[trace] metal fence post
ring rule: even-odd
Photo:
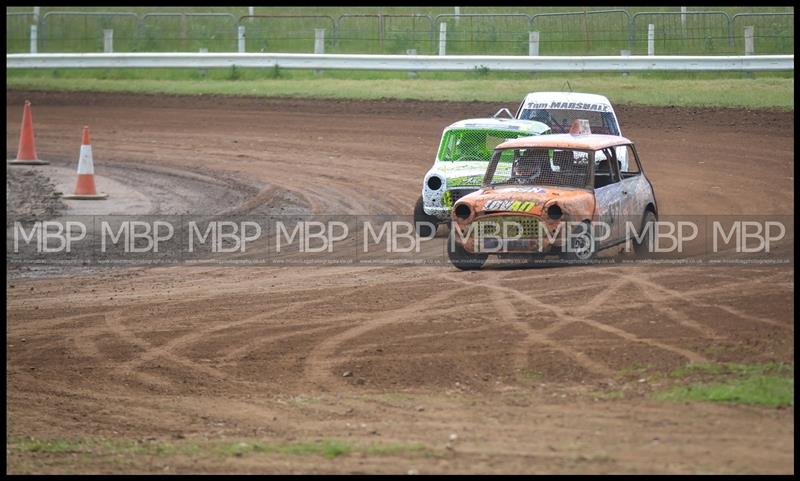
[[[635,24],[635,20],[634,16],[629,16],[628,21],[628,47],[632,52],[635,48],[636,41]]]
[[[34,54],[38,53],[37,44],[38,46],[37,36],[38,38],[38,29],[37,25],[30,25],[30,54]]]
[[[324,41],[325,29],[315,29],[315,33],[314,52],[316,54],[324,54]]]
[[[384,22],[384,18],[383,14],[378,14],[379,26],[379,45],[381,53],[384,53],[384,38],[385,34],[384,29],[385,27]]]
[[[238,53],[245,53],[246,51],[245,26],[239,24],[238,29]]]
[[[540,32],[536,31],[531,31],[533,32],[529,32],[529,56],[539,56],[539,44]]]
[[[325,29],[315,29],[315,33],[314,52],[316,54],[324,54],[324,39]],[[314,70],[315,75],[320,75],[322,72],[319,68]]]
[[[39,21],[40,11],[40,7],[33,7],[33,23],[37,24],[38,26]]]
[[[744,29],[745,51],[745,55],[754,55],[754,26],[745,26]]]
[[[735,43],[734,34],[735,36],[733,20],[730,16],[726,15],[727,16],[728,24],[728,44],[731,49],[733,49]]]
[[[103,29],[103,45],[104,53],[113,53],[113,29]]]
[[[412,56],[416,56],[417,54],[417,50],[415,49],[407,49],[406,51],[406,55]],[[409,73],[409,77],[412,78],[416,78],[417,76],[417,72],[415,71],[410,71]]]
[[[686,24],[688,7],[680,7],[681,9],[681,24],[684,35],[686,34]]]
[[[184,52],[187,48],[188,33],[187,31],[188,27],[187,22],[187,18],[185,13],[180,13],[180,50]]]
[[[655,25],[653,24],[648,24],[648,56],[653,56],[654,54],[654,45],[655,29]]]
[[[620,56],[625,57],[627,57],[631,55],[631,50],[620,50]],[[627,71],[623,71],[622,74],[622,76],[628,76],[628,72]]]
[[[438,53],[441,57],[446,55],[446,34],[447,26],[446,22],[440,22],[439,43],[439,48]]]
[[[198,72],[200,76],[205,77],[207,74],[207,69],[198,69]],[[199,51],[199,53],[208,53],[208,48],[200,48]]]

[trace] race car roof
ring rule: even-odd
[[[497,149],[514,148],[551,148],[585,150],[600,150],[605,148],[619,145],[632,144],[630,140],[624,137],[619,136],[596,134],[583,135],[561,134],[553,134],[553,135],[521,137],[503,142],[496,147]]]
[[[537,109],[564,109],[589,110],[609,112],[613,112],[613,108],[609,100],[604,96],[596,94],[572,92],[530,92],[523,101],[522,109],[536,108]]]
[[[445,130],[458,129],[490,129],[539,133],[549,130],[551,128],[543,123],[538,121],[514,119],[502,118],[476,118],[472,119],[467,119],[456,122],[448,126]]]

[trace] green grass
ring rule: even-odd
[[[628,13],[656,12],[673,14],[637,18],[633,32],[633,44],[629,43],[628,16],[618,13],[589,15],[580,13],[611,9],[615,7],[461,7],[461,15],[524,13],[530,15],[549,13],[570,13],[579,15],[538,17],[534,26],[529,25],[527,18],[497,17],[489,19],[477,17],[442,18],[447,24],[448,52],[452,54],[527,54],[528,32],[533,28],[541,33],[540,54],[545,55],[617,55],[621,49],[630,49],[635,54],[646,54],[646,24],[652,22],[656,24],[656,52],[663,54],[731,54],[743,52],[743,21],[735,22],[733,44],[728,41],[727,21],[724,17],[689,15],[685,26],[680,21],[680,7],[624,7]],[[197,51],[200,47],[213,51],[232,51],[237,48],[236,23],[239,17],[249,14],[247,7],[41,7],[40,52],[102,51],[102,29],[115,29],[114,45],[116,51]],[[330,16],[338,25],[338,32],[333,32],[332,21],[323,19],[252,19],[246,22],[248,51],[312,52],[314,28],[326,28],[326,53],[405,53],[405,49],[416,48],[419,53],[436,54],[438,47],[438,23],[433,16],[454,14],[452,7],[257,7],[255,13],[262,16]],[[793,17],[748,17],[746,23],[756,27],[756,53],[793,53]],[[7,16],[7,52],[26,52],[30,18],[16,15]],[[689,12],[722,11],[730,16],[737,13],[793,13],[792,7],[691,7]],[[377,18],[342,18],[344,14],[392,15],[425,14],[432,19],[412,22],[398,17],[385,17],[382,39]],[[147,13],[221,13],[234,15],[228,19],[205,17],[142,17]],[[139,18],[62,15],[50,15],[44,22],[46,13],[64,12],[135,13]],[[7,13],[31,13],[32,7],[7,7]]]
[[[382,99],[410,99],[428,101],[482,101],[518,104],[528,91],[567,90],[603,93],[616,105],[676,106],[691,107],[729,107],[792,110],[794,101],[794,78],[774,75],[745,78],[727,76],[678,78],[635,75],[623,77],[618,74],[568,75],[485,75],[437,76],[412,79],[389,75],[356,75],[352,79],[341,73],[326,72],[319,76],[303,71],[279,72],[277,78],[257,78],[255,73],[240,69],[236,80],[230,80],[230,70],[209,72],[207,78],[190,78],[201,74],[194,72],[93,72],[98,76],[107,78],[91,78],[86,71],[78,75],[64,71],[7,71],[7,89],[62,91],[120,92],[179,95],[218,95],[369,100]]]
[[[199,452],[199,445],[192,443],[175,444],[167,442],[141,442],[130,440],[87,439],[71,440],[43,440],[32,438],[20,438],[7,441],[7,448],[12,452],[57,454],[62,453],[96,453],[114,455],[135,455],[142,454],[164,456],[179,454],[191,454]]]
[[[740,380],[736,380],[723,383],[705,384],[696,384],[686,387],[675,388],[658,395],[657,398],[661,400],[678,401],[690,400],[699,401],[724,402],[759,405],[772,407],[787,406],[793,406],[794,392],[794,380],[788,378],[773,376],[756,376]]]
[[[132,6],[117,7],[109,6],[87,7],[73,7],[55,6],[53,7],[41,7],[40,15],[53,11],[116,12],[132,12],[141,14],[160,10],[174,12],[197,13],[201,12],[230,13],[237,15],[247,15],[248,7],[167,7],[159,9],[151,6],[138,7]],[[454,13],[453,7],[361,7],[313,7],[314,14],[338,16],[345,13],[368,14],[398,14],[419,13],[431,15]],[[479,7],[475,6],[461,7],[460,14],[489,13],[512,13],[521,12],[529,14],[602,10],[620,7],[577,7],[573,6],[563,7],[542,6],[528,7],[518,6]],[[746,12],[782,12],[793,11],[793,7],[690,7],[688,11],[724,11],[731,15]],[[310,7],[256,7],[255,11],[256,15],[298,15],[309,14]],[[659,11],[664,12],[680,12],[680,7],[640,6],[642,7],[623,7],[630,13]],[[6,13],[27,13],[33,11],[31,6],[7,6]]]
[[[749,364],[731,363],[713,363],[691,364],[671,372],[670,377],[691,384],[675,386],[657,394],[656,399],[672,401],[701,401],[749,404],[773,407],[793,406],[794,393],[793,364],[770,362]]]
[[[591,394],[594,398],[606,400],[610,400],[623,399],[625,396],[622,391],[611,391],[609,392],[595,392]]]
[[[242,456],[248,454],[275,453],[295,455],[310,455],[323,456],[330,459],[351,453],[354,449],[352,445],[348,443],[336,440],[327,440],[320,442],[271,443],[249,442],[238,442],[218,447],[219,452],[227,455]]]
[[[140,455],[161,457],[188,456],[242,457],[248,455],[273,454],[281,454],[297,456],[320,456],[330,459],[355,453],[375,456],[434,455],[435,451],[421,443],[373,443],[366,445],[358,445],[346,441],[331,439],[312,441],[282,442],[267,442],[250,440],[230,442],[199,442],[187,440],[173,442],[157,441],[143,442],[119,439],[41,440],[30,438],[21,438],[7,440],[8,453],[27,454],[62,454],[83,453],[98,456],[106,455],[127,457]]]
[[[74,453],[83,451],[87,448],[79,442],[64,440],[47,440],[25,439],[13,443],[13,449],[20,451],[34,453]]]
[[[525,378],[525,379],[532,380],[539,380],[543,379],[544,375],[542,372],[536,371],[526,370],[523,374]]]
[[[605,93],[615,104],[666,106],[737,107],[793,110],[793,72],[744,74],[736,73],[637,72],[625,77],[618,74],[514,74],[493,72],[483,69],[465,73],[423,72],[414,80],[405,72],[324,71],[320,76],[307,70],[209,69],[7,70],[7,87],[40,90],[71,90],[188,95],[206,94],[347,99],[400,99],[506,102],[517,103],[528,90],[566,90],[565,79],[577,90]],[[114,28],[114,51],[198,51],[201,47],[213,52],[236,51],[235,20],[204,17],[143,17],[147,13],[228,13],[237,18],[249,14],[246,7],[40,7],[39,52],[102,52],[102,29]],[[339,19],[339,32],[326,32],[326,53],[374,53],[401,54],[414,47],[418,54],[437,54],[438,25],[412,24],[406,20],[387,17],[382,41],[378,38],[377,18],[339,18],[344,14],[390,15],[423,14],[432,16],[455,13],[453,7],[256,7],[256,15],[285,16],[327,15]],[[621,49],[630,49],[634,55],[647,53],[642,27],[648,20],[641,16],[630,45],[624,16],[615,14],[538,17],[535,28],[541,33],[540,55],[617,55]],[[462,17],[459,21],[448,19],[448,54],[527,55],[529,26],[527,19]],[[656,50],[658,54],[737,54],[743,52],[742,21],[737,22],[732,45],[725,30],[711,17],[701,20],[691,15],[685,30],[678,15],[654,16],[657,25]],[[247,20],[247,52],[313,52],[313,29],[323,26],[315,19]],[[756,29],[756,53],[793,53],[793,17],[746,17]],[[589,12],[613,7],[461,7],[461,14],[529,14]],[[30,17],[7,15],[7,52],[28,52]],[[738,13],[794,13],[792,7],[691,7],[689,11],[719,10],[731,15]],[[140,17],[115,17],[45,14],[61,12],[133,12]],[[647,12],[678,13],[680,7],[625,7],[628,14]],[[31,13],[31,7],[7,7],[7,13]]]
[[[330,459],[340,456],[355,453],[360,453],[377,456],[412,455],[428,455],[434,452],[422,443],[374,443],[364,446],[358,446],[341,440],[323,440],[316,442],[272,443],[252,442],[239,442],[223,445],[217,448],[218,452],[227,455],[242,456],[248,454],[275,453],[305,456],[305,455],[322,456]]]
[[[692,363],[671,372],[669,377],[678,378],[683,378],[695,375],[724,375],[729,374],[743,376],[766,375],[766,374],[793,375],[793,364],[770,362],[768,363],[745,364],[735,363]]]
[[[365,449],[366,454],[381,456],[387,456],[407,454],[413,454],[430,455],[434,453],[425,445],[421,443],[393,443],[391,444],[372,444]]]

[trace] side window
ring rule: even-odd
[[[595,188],[598,188],[615,183],[619,181],[618,173],[616,168],[614,168],[614,163],[617,163],[617,154],[614,148],[607,148],[595,152],[595,174],[594,178]]]
[[[446,160],[454,160],[454,154],[457,137],[453,134],[449,134],[448,138]]]
[[[515,150],[509,149],[501,150],[499,162],[502,163],[512,163],[515,159]]]
[[[626,146],[618,147],[617,151],[619,155],[619,166],[622,179],[633,177],[641,174],[641,170],[636,157],[634,149],[629,145]]]
[[[603,133],[611,135],[620,135],[619,131],[618,126],[613,113],[609,112],[602,113],[603,125],[607,131]]]
[[[448,161],[452,160],[454,145],[455,147],[455,136],[452,131],[446,131],[443,135],[439,152],[439,159],[444,161]]]

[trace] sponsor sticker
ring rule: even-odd
[[[552,101],[548,102],[529,102],[526,107],[529,109],[553,109],[576,110],[582,110],[602,112],[610,112],[611,108],[609,104],[597,103],[571,102]]]
[[[516,212],[529,212],[533,210],[537,203],[533,201],[509,200],[491,200],[485,204],[485,210],[511,211]]]

